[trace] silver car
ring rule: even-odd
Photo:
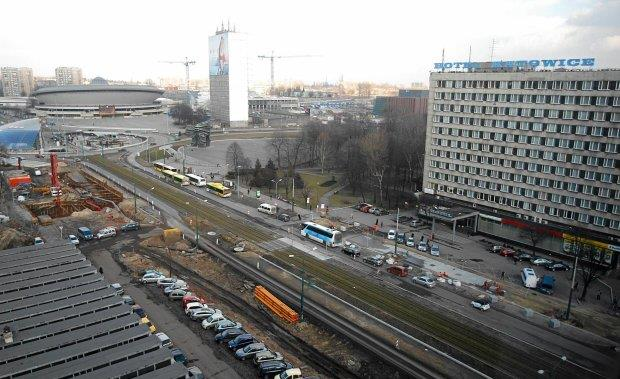
[[[279,352],[273,352],[269,350],[261,352],[255,354],[253,361],[256,366],[263,362],[270,361],[282,361],[283,357],[281,353]]]
[[[222,312],[218,309],[212,309],[207,307],[203,307],[205,308],[195,310],[189,313],[190,319],[197,321],[203,320],[206,319],[212,315],[218,313],[222,314],[220,313]]]
[[[416,276],[412,278],[412,282],[431,288],[436,286],[436,282],[434,278],[427,276]]]
[[[237,350],[235,353],[236,358],[242,360],[253,357],[256,354],[260,352],[266,351],[268,350],[264,344],[262,343],[253,343],[251,344],[246,346],[242,348]]]
[[[177,289],[172,291],[168,294],[168,297],[173,300],[178,300],[182,299],[185,295],[191,294],[192,293],[184,289]]]

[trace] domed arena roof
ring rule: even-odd
[[[23,150],[34,149],[36,146],[40,131],[40,123],[38,118],[32,118],[34,119],[21,120],[16,122],[0,125],[0,144],[11,150]]]

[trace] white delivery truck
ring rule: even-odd
[[[262,203],[258,208],[258,211],[264,213],[271,215],[275,215],[277,212],[277,207],[274,205],[266,203]]]

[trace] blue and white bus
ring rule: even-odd
[[[322,244],[327,244],[327,246],[334,247],[342,246],[342,235],[339,231],[311,222],[304,222],[303,227],[301,231],[301,235]]]

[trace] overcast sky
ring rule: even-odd
[[[426,82],[433,63],[441,61],[441,50],[445,47],[446,61],[466,61],[470,44],[472,49],[472,61],[489,60],[492,40],[496,40],[494,60],[595,57],[599,68],[620,67],[620,1],[493,0],[489,1],[399,1],[393,0],[353,1],[315,0],[302,2],[265,0],[231,1],[147,1],[129,0],[85,1],[50,0],[46,1],[10,1],[1,3],[0,66],[32,66],[36,75],[52,75],[56,66],[81,66],[85,77],[101,76],[111,79],[140,80],[164,77],[184,77],[184,66],[157,63],[164,60],[181,60],[187,56],[197,61],[191,72],[192,78],[206,78],[208,74],[208,38],[222,21],[234,24],[249,40],[249,73],[251,82],[268,82],[270,65],[255,56],[273,51],[280,55],[314,54],[322,57],[279,60],[276,65],[276,81],[336,81],[342,76],[345,81],[373,81],[406,85],[412,82]]]

